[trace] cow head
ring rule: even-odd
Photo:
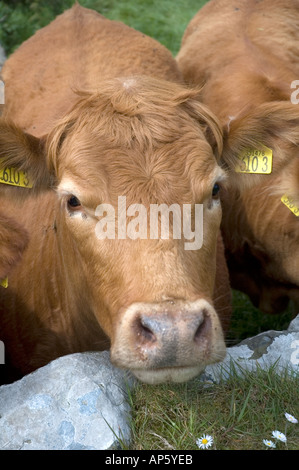
[[[289,101],[273,101],[258,106],[254,109],[245,112],[231,120],[225,134],[224,143],[223,161],[230,174],[230,189],[223,193],[223,203],[226,211],[222,221],[223,233],[229,254],[229,263],[232,274],[232,287],[239,288],[247,293],[255,304],[259,306],[264,312],[277,313],[285,308],[287,298],[294,298],[295,286],[298,286],[298,264],[299,218],[290,209],[290,204],[299,210],[299,167],[298,154],[299,132],[299,108]],[[234,171],[240,162],[239,158],[246,149],[261,149],[261,144],[272,151],[272,171],[268,174],[241,173]],[[283,203],[282,199],[290,202],[289,206]]]
[[[33,191],[56,191],[56,221],[57,239],[68,245],[63,262],[69,266],[69,276],[74,279],[73,289],[82,289],[82,294],[111,343],[111,360],[117,366],[129,369],[142,380],[152,383],[168,380],[177,381],[187,380],[200,373],[207,364],[221,360],[225,353],[221,322],[213,306],[213,297],[216,263],[216,247],[221,217],[221,208],[218,191],[225,178],[224,171],[218,166],[212,147],[217,155],[221,151],[222,137],[215,117],[195,99],[198,91],[148,77],[128,78],[104,82],[97,91],[81,92],[77,104],[44,140],[25,134],[11,124],[3,123],[0,132],[0,152],[5,164],[28,171],[35,182]],[[168,217],[169,234],[162,234],[164,220],[156,205],[163,205]]]

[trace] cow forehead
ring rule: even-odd
[[[62,181],[66,176],[73,181],[78,188],[82,187],[86,190],[99,188],[108,192],[136,192],[136,188],[143,187],[147,192],[152,186],[159,194],[159,188],[163,190],[163,194],[176,190],[185,194],[190,190],[190,183],[201,180],[200,187],[210,186],[217,164],[211,148],[205,137],[206,119],[216,130],[217,124],[201,111],[200,105],[192,99],[191,92],[177,85],[157,81],[138,84],[135,79],[128,79],[119,83],[111,82],[98,93],[86,93],[52,135],[53,142],[63,142],[58,146],[53,145],[49,157],[57,171],[57,181]],[[63,182],[59,189],[66,187]],[[68,193],[70,184],[68,180]]]
[[[73,108],[54,130],[51,137],[54,141],[61,142],[61,137],[76,150],[76,146],[81,147],[85,146],[89,147],[100,146],[104,140],[106,147],[138,148],[142,152],[160,145],[167,145],[172,143],[186,145],[186,142],[201,141],[206,144],[205,130],[208,125],[214,134],[221,135],[219,125],[206,109],[195,98],[197,91],[185,88],[178,84],[158,80],[148,77],[140,77],[123,80],[112,80],[103,82],[98,91],[82,92]]]

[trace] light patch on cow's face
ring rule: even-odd
[[[82,194],[82,190],[79,185],[74,182],[74,180],[68,177],[64,177],[58,186],[57,189],[58,194],[61,196],[73,194],[79,198],[80,198]]]
[[[132,87],[136,86],[136,79],[132,78],[127,78],[129,79],[124,79],[122,82],[124,88],[129,89],[134,88]]]

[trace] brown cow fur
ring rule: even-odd
[[[13,268],[17,262],[19,262],[26,247],[28,242],[28,236],[26,231],[14,220],[10,217],[2,210],[0,213],[0,280],[2,280],[8,276]]]

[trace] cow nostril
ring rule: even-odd
[[[207,339],[211,324],[211,321],[206,311],[207,310],[203,310],[203,318],[201,322],[197,328],[194,337],[194,342],[197,343],[201,342],[205,339]]]
[[[134,325],[135,331],[140,343],[153,343],[156,341],[156,337],[149,325],[147,323],[142,317],[139,317],[135,320]]]

